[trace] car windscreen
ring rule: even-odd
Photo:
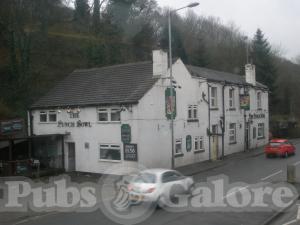
[[[134,183],[155,183],[156,181],[156,175],[151,173],[143,173],[139,174],[134,180]]]
[[[270,142],[270,146],[273,147],[278,147],[282,145],[282,143],[278,142]]]

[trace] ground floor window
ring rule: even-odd
[[[199,151],[204,150],[203,137],[204,136],[196,136],[194,139],[194,149],[195,151]]]
[[[258,126],[258,132],[257,137],[260,138],[264,138],[264,123],[259,123]]]
[[[229,140],[230,144],[232,144],[236,143],[236,124],[234,123],[230,123],[229,128]]]
[[[253,127],[253,139],[257,138],[256,137],[256,127]]]
[[[121,159],[121,149],[120,145],[106,144],[101,144],[100,147],[100,159],[103,160],[111,160],[120,161]]]
[[[182,152],[182,139],[180,138],[181,139],[176,139],[175,152],[175,154],[181,154]]]

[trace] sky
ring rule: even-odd
[[[165,7],[179,8],[188,4],[196,1],[201,4],[197,7],[192,9],[197,15],[219,17],[224,24],[228,24],[232,22],[246,35],[251,38],[253,37],[258,27],[264,32],[265,36],[273,46],[280,48],[281,52],[286,58],[291,59],[300,54],[300,0],[157,0],[158,6]],[[182,10],[181,13],[183,16],[186,12],[186,10]]]

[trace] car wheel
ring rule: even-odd
[[[267,158],[271,158],[272,157],[268,154],[265,154],[266,159]]]

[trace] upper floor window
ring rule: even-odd
[[[229,106],[232,110],[235,106],[234,91],[234,89],[229,89]]]
[[[45,111],[40,111],[40,122],[47,122],[47,112]]]
[[[188,108],[188,118],[189,120],[193,120],[198,118],[198,109],[197,105],[189,105]]]
[[[257,108],[260,109],[262,108],[262,97],[261,92],[258,92],[257,95]]]
[[[40,111],[40,122],[42,123],[51,122],[49,123],[57,122],[57,111],[53,110],[49,111]]]
[[[218,107],[217,96],[217,87],[211,87],[210,100],[210,104],[212,108],[216,108]]]
[[[98,121],[101,122],[117,122],[121,120],[120,116],[121,110],[117,108],[99,108],[98,111]]]
[[[49,122],[56,122],[57,120],[57,112],[55,111],[49,111]]]

